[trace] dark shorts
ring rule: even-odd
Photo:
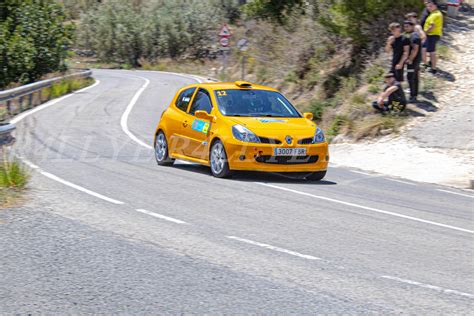
[[[426,48],[427,52],[435,52],[437,43],[440,39],[440,36],[438,35],[428,35],[426,39],[423,44],[423,47]]]

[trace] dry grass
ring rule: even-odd
[[[390,134],[398,132],[400,127],[404,126],[406,118],[395,115],[388,115],[384,116],[376,115],[372,115],[363,120],[355,121],[353,125],[352,134],[355,140],[358,140],[369,137],[376,137]]]
[[[13,189],[4,188],[0,188],[0,209],[12,208],[20,206],[23,202],[24,198],[24,190],[20,191]]]
[[[30,173],[20,162],[14,159],[9,160],[4,150],[2,161],[0,163],[0,208],[4,208],[13,207],[19,204],[22,200],[22,196],[26,188],[26,186],[30,178]]]
[[[79,79],[66,79],[55,83],[49,88],[43,89],[43,94],[46,99],[55,98],[59,97],[72,92],[79,90],[88,86],[94,83],[96,81],[92,78],[81,78]]]

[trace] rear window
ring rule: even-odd
[[[196,88],[189,88],[180,93],[176,101],[176,107],[185,112],[186,112],[189,104]]]

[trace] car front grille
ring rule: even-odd
[[[308,137],[310,138],[306,138],[298,140],[298,144],[303,144],[307,145],[309,144],[313,144],[314,140],[313,137]]]
[[[255,158],[256,161],[260,163],[275,164],[292,165],[297,164],[306,164],[315,163],[318,161],[319,157],[318,155],[312,156],[302,156],[300,157],[296,156],[297,157],[289,156],[273,156],[266,155],[262,156],[259,156]]]
[[[261,143],[266,144],[281,144],[282,142],[280,140],[276,139],[269,138],[263,137],[259,137]]]

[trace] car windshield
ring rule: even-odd
[[[300,114],[287,99],[277,92],[262,90],[221,90],[215,91],[215,93],[219,109],[223,115],[228,116],[259,117],[301,117]]]

